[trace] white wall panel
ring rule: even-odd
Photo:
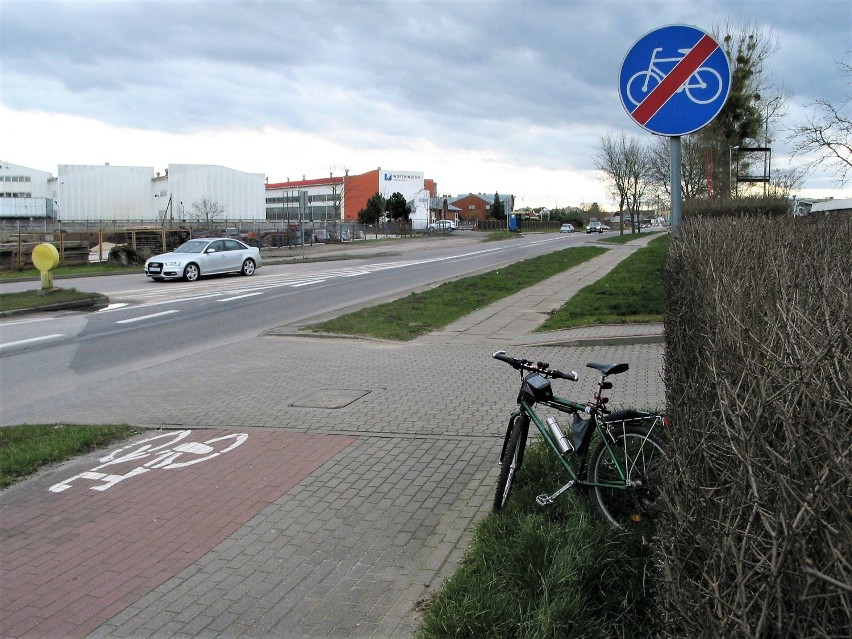
[[[58,195],[60,220],[69,221],[126,221],[130,220],[147,221],[155,219],[153,203],[152,182],[155,170],[151,167],[131,167],[102,165],[59,165],[57,194]]]

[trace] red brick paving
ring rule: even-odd
[[[188,566],[354,441],[351,437],[243,430],[249,435],[243,444],[220,456],[182,468],[155,468],[100,491],[91,488],[104,482],[76,478],[64,492],[49,492],[49,487],[96,467],[98,461],[41,476],[0,493],[0,634],[4,637],[82,637]],[[222,430],[196,431],[180,442],[200,442],[236,432]],[[124,474],[153,457],[99,469],[101,473]],[[144,439],[160,433],[149,433],[138,437]]]

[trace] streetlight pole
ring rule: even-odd
[[[732,190],[733,176],[732,168],[733,164],[733,151],[735,150],[739,151],[739,146],[738,145],[729,147],[729,183],[728,187],[729,195],[733,192],[735,198],[738,194],[736,184],[733,184],[734,188]]]

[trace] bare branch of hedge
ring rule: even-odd
[[[669,408],[674,420],[673,459],[662,499],[669,515],[660,525],[661,611],[667,622],[664,637],[756,637],[849,636],[852,606],[852,447],[849,428],[852,423],[852,221],[848,216],[702,218],[687,216],[669,251],[665,373]]]

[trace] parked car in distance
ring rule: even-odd
[[[561,225],[560,229],[560,233],[573,233],[575,230],[572,224],[568,223],[566,223]]]
[[[146,261],[144,267],[145,275],[157,281],[169,279],[184,279],[188,281],[196,281],[200,276],[228,273],[240,273],[247,276],[253,275],[256,270],[261,267],[262,261],[259,249],[232,238],[204,238],[190,240],[168,253],[153,256]]]
[[[605,229],[608,230],[608,228],[603,226],[600,222],[594,221],[589,223],[586,231],[588,235],[593,232],[603,233]]]
[[[440,232],[446,233],[455,230],[456,226],[454,222],[450,220],[437,220],[430,224],[427,229],[429,233]]]

